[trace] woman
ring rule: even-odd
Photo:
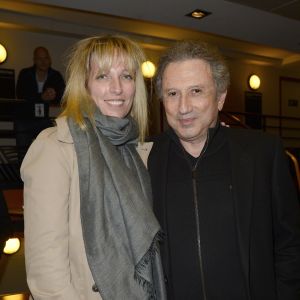
[[[61,116],[56,120],[56,127],[47,129],[41,133],[31,146],[23,162],[21,170],[24,186],[25,212],[25,255],[28,284],[34,299],[60,299],[67,300],[86,299],[165,299],[158,248],[159,226],[152,212],[150,185],[146,170],[136,150],[137,138],[143,143],[147,125],[147,102],[144,81],[139,67],[145,57],[137,44],[119,35],[88,38],[78,42],[71,53],[67,73],[67,82],[64,97],[64,109]]]

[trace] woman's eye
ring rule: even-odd
[[[123,77],[124,79],[129,80],[133,80],[133,76],[129,74],[124,74]]]
[[[107,77],[107,75],[105,74],[99,74],[97,77],[97,79],[106,79]]]

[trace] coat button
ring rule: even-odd
[[[92,287],[92,290],[95,292],[99,292],[98,288],[95,283]]]

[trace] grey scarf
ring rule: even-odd
[[[95,112],[95,127],[90,120],[86,119],[87,129],[82,131],[70,118],[68,122],[71,134],[73,138],[78,161],[80,189],[81,221],[87,258],[95,283],[101,295],[104,300],[134,299],[165,299],[162,270],[158,247],[158,241],[160,233],[160,227],[152,211],[150,181],[146,170],[136,150],[137,128],[132,118],[122,119],[104,116],[97,112]]]

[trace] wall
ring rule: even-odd
[[[6,48],[8,53],[8,57],[6,61],[0,65],[1,68],[14,69],[16,78],[21,68],[32,66],[33,62],[33,50],[38,46],[45,46],[49,51],[52,58],[52,67],[58,70],[64,75],[65,69],[65,61],[66,51],[77,39],[36,32],[31,32],[0,28],[0,41]]]
[[[277,115],[279,114],[279,78],[283,73],[280,69],[276,67],[266,66],[252,65],[243,63],[239,61],[231,60],[230,59],[229,64],[231,76],[231,86],[228,93],[227,100],[225,105],[225,109],[229,111],[244,111],[244,93],[247,91],[251,91],[247,84],[247,80],[250,74],[256,73],[261,79],[261,86],[258,91],[258,92],[262,93],[262,114]],[[298,75],[300,79],[300,70]],[[293,74],[294,77],[298,74]]]
[[[262,93],[262,110],[263,114],[278,115],[279,111],[279,77],[282,76],[292,77],[300,79],[300,68],[294,68],[291,72],[288,68],[269,66],[265,66],[254,64],[249,64],[239,59],[228,59],[231,73],[231,83],[224,109],[228,111],[244,111],[244,95],[245,91],[249,91],[247,84],[247,78],[252,73],[257,73],[261,78],[261,87],[258,91]],[[24,31],[13,29],[6,29],[0,28],[0,43],[4,44],[8,51],[8,57],[7,61],[0,65],[1,68],[11,68],[15,70],[16,78],[21,68],[32,65],[32,52],[35,47],[42,45],[48,48],[52,57],[52,66],[64,75],[66,56],[69,47],[78,40],[68,36],[56,35],[37,32]],[[158,100],[154,98],[149,100],[152,124],[152,134],[160,131],[160,104]],[[161,50],[145,49],[147,58],[157,63]]]

